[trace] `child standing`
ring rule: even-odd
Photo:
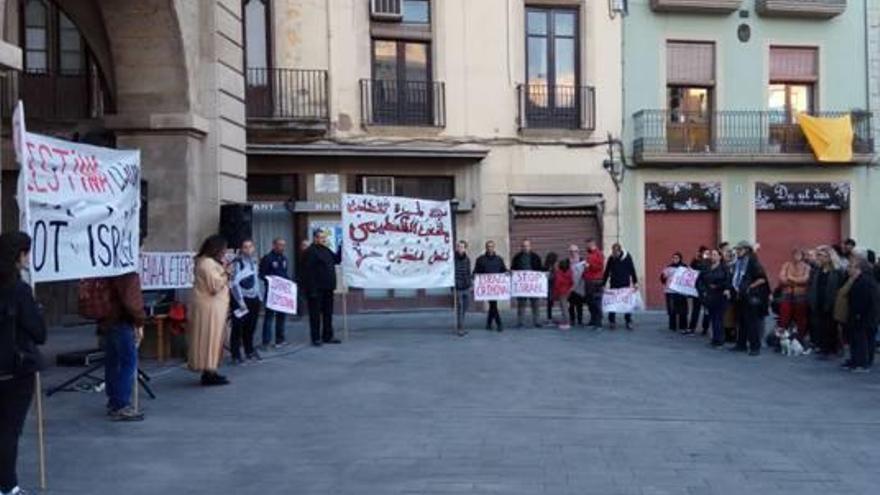
[[[559,328],[563,330],[567,330],[571,328],[568,309],[568,299],[574,287],[574,277],[570,262],[567,258],[559,261],[556,268],[553,279],[553,299],[559,302],[562,310],[562,318],[559,324]]]

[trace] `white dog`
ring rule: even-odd
[[[784,330],[780,336],[780,342],[782,354],[785,356],[800,356],[806,354],[805,350],[795,334],[788,330]]]

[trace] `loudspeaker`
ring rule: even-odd
[[[219,233],[226,238],[230,248],[237,249],[243,241],[252,238],[253,209],[252,205],[240,204],[230,204],[226,205],[221,205]]]

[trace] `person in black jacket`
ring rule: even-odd
[[[720,250],[713,249],[709,251],[709,265],[706,270],[701,272],[697,280],[697,287],[700,294],[702,304],[706,308],[708,320],[710,321],[712,330],[712,338],[710,346],[717,348],[724,346],[725,336],[723,320],[727,305],[732,293],[731,277]]]
[[[607,261],[603,281],[603,286],[610,283],[609,287],[612,289],[629,288],[629,287],[638,288],[638,281],[632,257],[619,243],[615,243],[612,247],[612,254]],[[616,327],[616,313],[609,313],[608,317],[611,330]],[[628,313],[624,315],[627,330],[632,330],[632,315]]]
[[[750,243],[742,241],[735,248],[737,260],[734,265],[732,285],[736,295],[736,310],[739,326],[736,346],[730,349],[735,352],[744,352],[748,350],[750,355],[759,356],[764,329],[764,320],[768,314],[770,293],[768,279],[766,273]]]
[[[838,323],[834,320],[834,308],[838,293],[846,280],[846,272],[840,268],[840,263],[835,251],[830,246],[820,246],[816,251],[817,266],[812,272],[807,293],[811,334],[811,343],[819,356],[825,358],[836,355],[839,349]]]
[[[268,288],[267,276],[274,276],[290,280],[290,274],[288,260],[285,254],[286,242],[283,238],[275,238],[272,244],[272,250],[261,259],[259,265],[259,276],[263,282],[263,286]],[[285,313],[275,311],[265,308],[262,332],[262,344],[264,349],[268,348],[271,343],[273,332],[273,321],[274,323],[274,338],[276,347],[282,347],[287,344],[285,333]],[[268,301],[268,293],[264,299]]]
[[[470,290],[472,286],[471,261],[467,253],[468,243],[462,240],[457,243],[454,260],[455,276],[455,295],[457,303],[456,324],[459,337],[468,334],[464,329],[464,321],[469,306],[470,298]]]
[[[484,254],[478,257],[475,263],[474,274],[494,274],[507,273],[507,268],[502,257],[496,254],[495,247],[495,242],[490,240],[486,242],[485,246],[486,250]],[[497,301],[489,301],[489,309],[487,315],[487,320],[486,329],[491,330],[493,321],[496,325],[497,332],[503,332],[503,327]]]
[[[313,244],[303,254],[303,270],[302,279],[303,287],[300,289],[305,291],[308,303],[308,310],[312,345],[317,347],[323,344],[339,344],[340,340],[334,338],[333,321],[333,300],[336,287],[336,275],[335,266],[340,263],[341,257],[339,252],[334,253],[327,245],[328,239],[326,233],[318,228],[313,234]]]
[[[532,251],[531,241],[527,239],[522,241],[521,250],[512,260],[511,265],[511,270],[516,271],[542,271],[543,266],[539,255]],[[531,307],[532,319],[533,326],[537,328],[541,327],[538,317],[538,298],[517,298],[517,327],[522,329],[525,310],[527,305]]]
[[[21,280],[20,272],[27,267],[30,258],[31,240],[27,235],[18,231],[0,235],[0,316],[2,320],[0,328],[0,493],[20,493],[16,470],[19,441],[23,427],[35,390],[35,374],[40,370],[42,363],[37,346],[46,343],[46,327],[30,287]]]
[[[699,297],[688,297],[690,304],[690,322],[688,328],[688,333],[695,333],[700,319],[701,313],[703,313],[703,305]],[[690,264],[690,268],[701,273],[709,268],[708,253],[709,249],[705,246],[700,246],[695,257]],[[702,322],[702,334],[704,335],[708,332],[709,324],[708,314],[704,312]]]
[[[864,373],[869,372],[872,365],[878,319],[878,287],[873,275],[873,267],[865,258],[858,254],[852,254],[849,270],[850,277],[855,279],[848,294],[849,299],[848,310],[848,331],[851,353],[851,359],[842,366],[856,373]]]

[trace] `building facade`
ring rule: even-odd
[[[476,254],[486,240],[495,240],[506,258],[528,236],[542,255],[551,250],[563,254],[571,242],[582,244],[590,237],[607,244],[619,236],[616,186],[602,165],[609,153],[603,142],[621,133],[620,19],[605,2],[578,0],[365,0],[338,2],[315,0],[250,0],[244,2],[247,77],[248,199],[252,204],[255,235],[264,247],[276,235],[303,242],[317,226],[335,233],[340,219],[340,195],[347,192],[410,196],[454,201],[457,238],[467,240]],[[448,305],[447,291],[360,291],[349,300],[355,309]]]
[[[656,0],[630,3],[623,33],[625,141],[628,148],[627,177],[624,181],[623,236],[645,275],[649,305],[662,305],[662,288],[656,280],[673,252],[681,251],[689,261],[698,246],[747,240],[758,243],[760,255],[773,280],[793,248],[839,243],[851,236],[867,246],[880,246],[880,231],[872,215],[878,206],[878,177],[873,168],[875,132],[870,111],[866,31],[870,25],[867,1],[815,0],[796,2],[781,0]],[[854,134],[852,158],[842,163],[818,162],[797,122],[801,112],[823,117],[850,117]]]

